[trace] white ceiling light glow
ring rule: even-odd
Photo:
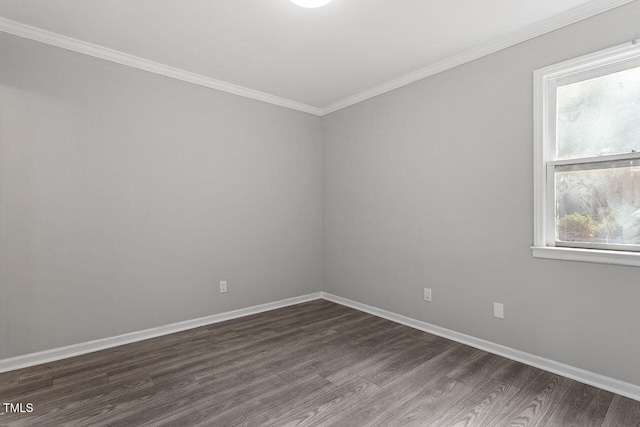
[[[333,0],[289,0],[293,3],[301,7],[308,8],[316,8],[324,6],[331,2]]]

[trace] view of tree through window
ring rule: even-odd
[[[556,166],[555,171],[556,211],[556,240],[560,242],[576,242],[621,245],[640,245],[640,160],[626,160]],[[575,159],[626,153],[640,152],[640,66],[627,70],[559,87],[557,91],[557,159]]]
[[[578,168],[574,166],[561,166],[556,169],[556,196],[557,206],[556,211],[557,237],[560,241],[573,242],[588,242],[610,244],[625,244],[640,245],[640,161],[625,160],[625,161],[597,163],[590,169]]]

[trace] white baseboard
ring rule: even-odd
[[[632,399],[640,401],[640,386],[635,385],[548,359],[434,325],[382,309],[324,292],[310,294],[200,318],[108,338],[91,341],[20,356],[8,359],[0,360],[0,373],[51,362],[143,340],[225,321],[301,303],[322,298],[346,306],[420,330],[452,340],[538,368],[570,378]]]
[[[397,314],[392,312],[327,293],[322,292],[322,298],[349,307],[414,328],[464,344],[516,361],[550,372],[636,400],[640,401],[640,386],[635,385],[548,359],[511,348],[424,322]]]
[[[180,322],[145,330],[97,340],[67,346],[6,359],[0,361],[0,373],[37,365],[93,352],[143,340],[225,321],[301,303],[321,298],[321,292],[306,295],[236,310],[186,321]]]

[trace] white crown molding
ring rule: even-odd
[[[543,21],[526,27],[484,44],[359,93],[322,108],[315,107],[262,92],[214,79],[111,49],[13,21],[0,17],[0,31],[81,53],[135,68],[198,85],[319,116],[323,116],[374,97],[464,64],[520,43],[637,0],[595,0]]]
[[[632,384],[599,374],[548,359],[498,344],[451,330],[414,319],[382,309],[364,304],[324,292],[321,292],[322,298],[332,302],[346,306],[429,333],[439,336],[516,361],[590,385],[636,400],[640,401],[640,386]]]
[[[218,80],[149,60],[108,48],[55,33],[0,17],[0,31],[91,56],[123,65],[190,83],[252,99],[291,109],[315,115],[321,115],[321,109],[266,93]]]
[[[512,32],[504,36],[410,73],[344,99],[321,109],[321,116],[326,115],[374,97],[410,84],[499,51],[542,35],[637,0],[595,0],[591,2],[537,23]]]
[[[0,373],[28,367],[85,354],[118,346],[187,330],[268,311],[322,298],[320,292],[315,293],[264,304],[214,315],[171,324],[141,331],[121,335],[67,346],[0,360]]]

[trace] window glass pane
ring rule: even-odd
[[[575,242],[609,244],[640,245],[640,160],[626,160],[613,162],[605,162],[577,165],[557,166],[555,170],[556,210],[556,240],[560,242]]]
[[[634,150],[640,151],[640,66],[611,74],[558,87],[557,92],[557,159],[589,157],[601,155],[628,153]]]

